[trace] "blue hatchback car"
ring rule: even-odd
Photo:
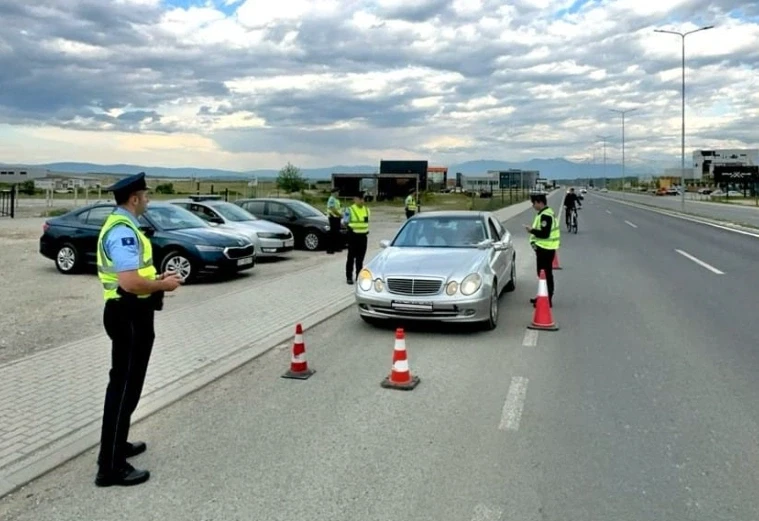
[[[256,261],[254,245],[246,237],[227,231],[216,229],[190,212],[175,205],[159,202],[150,202],[146,211],[139,219],[143,230],[152,241],[154,264],[160,273],[170,269],[180,274],[187,283],[203,275],[224,275],[254,268]],[[39,249],[43,256],[54,261],[59,272],[68,274],[80,271],[86,266],[95,266],[96,260],[97,238],[107,217],[117,207],[111,202],[98,202],[69,212],[61,216],[49,219],[44,224]]]

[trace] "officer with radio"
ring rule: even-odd
[[[136,469],[126,461],[147,449],[145,442],[127,442],[131,419],[140,398],[154,341],[154,312],[163,308],[163,292],[176,290],[182,282],[180,275],[169,272],[159,275],[153,263],[151,242],[140,228],[139,218],[145,211],[149,201],[144,172],[119,181],[106,189],[113,192],[117,208],[108,216],[99,234],[97,245],[97,258],[98,276],[103,288],[105,304],[103,321],[106,332],[111,340],[111,366],[105,399],[96,485],[101,487],[117,485],[124,486],[136,485],[147,481],[151,475],[148,471]]]

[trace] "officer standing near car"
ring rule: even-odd
[[[407,219],[411,218],[417,213],[417,209],[416,190],[412,189],[408,196],[406,197],[405,202],[405,212]]]
[[[330,229],[327,247],[327,254],[332,254],[342,251],[342,236],[341,232],[342,212],[341,204],[338,196],[340,188],[333,188],[327,203],[327,210]]]
[[[144,172],[119,181],[106,189],[113,192],[117,208],[108,216],[99,234],[97,246],[98,277],[102,285],[105,302],[103,321],[105,329],[112,343],[111,366],[105,399],[96,485],[101,487],[114,485],[127,486],[141,484],[150,478],[149,471],[136,469],[128,463],[127,459],[146,451],[145,442],[128,443],[128,439],[131,417],[139,402],[154,341],[154,312],[163,306],[163,292],[176,290],[181,282],[180,276],[171,272],[158,275],[153,263],[151,242],[140,229],[139,216],[145,212],[148,204],[148,191]]]
[[[526,230],[530,235],[530,243],[536,254],[536,262],[538,277],[541,270],[545,272],[547,287],[551,306],[554,293],[553,261],[560,244],[560,227],[553,211],[547,203],[547,197],[545,193],[533,193],[530,198],[536,213],[532,226],[526,226]],[[535,305],[537,299],[531,299],[531,303]]]
[[[370,210],[365,204],[365,197],[363,193],[360,193],[354,197],[354,203],[346,210],[344,220],[348,229],[348,251],[346,265],[346,281],[351,286],[354,282],[353,270],[355,265],[355,275],[357,276],[362,268],[368,245]]]

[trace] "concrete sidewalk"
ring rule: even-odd
[[[345,284],[343,268],[345,256],[326,257],[324,263],[264,282],[243,290],[218,296],[179,310],[167,310],[157,314],[156,325],[157,337],[141,402],[133,421],[137,421],[207,384],[274,347],[291,341],[295,324],[300,321],[306,330],[352,305],[354,301],[354,287]],[[99,440],[100,423],[110,357],[110,343],[105,333],[0,366],[0,497],[96,445]],[[505,221],[529,209],[529,202],[524,202],[495,212],[499,219]],[[378,252],[378,240],[392,237],[382,225],[372,236],[367,261]]]

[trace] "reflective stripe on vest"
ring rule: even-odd
[[[369,232],[369,217],[370,215],[369,208],[365,206],[362,209],[355,205],[349,206],[349,220],[348,225],[354,233],[365,234]]]
[[[560,241],[560,229],[559,224],[555,216],[553,210],[549,207],[536,214],[532,226],[533,229],[541,229],[541,216],[545,214],[552,218],[552,226],[549,238],[545,239],[538,238],[533,235],[530,236],[530,243],[542,249],[551,250],[555,250],[559,249]]]
[[[405,200],[405,204],[408,210],[412,210],[415,211],[417,206],[415,198],[413,196],[409,195]]]
[[[118,275],[111,260],[106,253],[104,239],[107,233],[116,225],[123,224],[131,228],[137,235],[140,261],[137,273],[142,277],[154,281],[158,272],[153,265],[152,248],[150,241],[139,228],[135,226],[129,217],[112,212],[107,218],[99,234],[97,248],[97,257],[98,277],[103,287],[105,300],[118,299]],[[139,295],[138,298],[147,298],[151,295]]]

